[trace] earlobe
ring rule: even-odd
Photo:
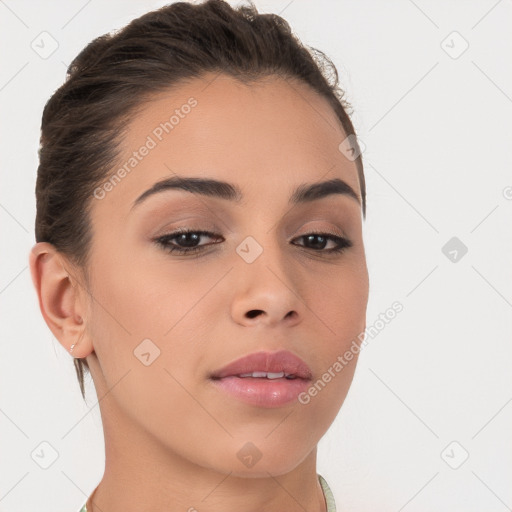
[[[78,281],[66,267],[66,257],[59,253],[52,244],[45,242],[39,242],[32,249],[30,253],[30,266],[32,281],[38,296],[39,306],[44,319],[51,331],[65,349],[75,357],[85,357],[93,350],[89,339],[87,339],[84,319],[85,305],[81,302],[85,294],[80,293]]]

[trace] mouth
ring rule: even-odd
[[[297,378],[308,380],[312,379],[312,372],[308,365],[300,358],[294,354],[286,350],[282,350],[275,352],[266,352],[262,351],[247,355],[232,362],[220,369],[212,373],[210,376],[214,380],[232,376],[236,376],[242,378],[266,378],[271,380],[280,378],[293,379]]]
[[[218,390],[245,403],[259,407],[270,408],[282,407],[297,399],[298,395],[309,387],[312,376],[311,369],[302,359],[288,351],[283,350],[276,352],[258,352],[239,359],[216,371],[210,375],[210,379]]]
[[[266,378],[272,380],[283,378],[290,380],[301,378],[292,373],[288,374],[284,372],[264,372],[256,371],[254,372],[237,375],[237,377],[244,378],[252,377],[253,378]]]

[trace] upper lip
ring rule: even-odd
[[[234,361],[213,373],[210,378],[219,379],[230,376],[235,376],[247,373],[258,372],[276,373],[283,372],[287,375],[294,375],[298,378],[309,380],[312,378],[312,372],[308,365],[300,358],[287,350],[282,350],[275,352],[266,352],[262,351],[250,354]]]

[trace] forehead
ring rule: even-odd
[[[335,113],[326,100],[306,85],[295,81],[274,76],[246,84],[225,75],[209,74],[162,93],[145,102],[129,120],[120,148],[121,150],[115,170],[124,166],[126,176],[108,195],[109,202],[117,211],[127,213],[137,197],[157,181],[170,176],[209,177],[238,184],[244,192],[244,199],[285,195],[297,184],[339,178],[344,179],[359,195],[359,182],[355,163],[347,159],[339,150],[339,145],[346,137]]]

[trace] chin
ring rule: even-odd
[[[236,447],[236,454],[234,458],[226,456],[224,450],[222,456],[222,465],[217,459],[216,469],[220,472],[243,478],[268,478],[269,475],[276,476],[287,474],[292,471],[308,456],[310,452],[302,454],[294,447],[277,449],[262,441],[259,445],[262,449],[258,449],[252,442],[246,441],[241,448]]]

